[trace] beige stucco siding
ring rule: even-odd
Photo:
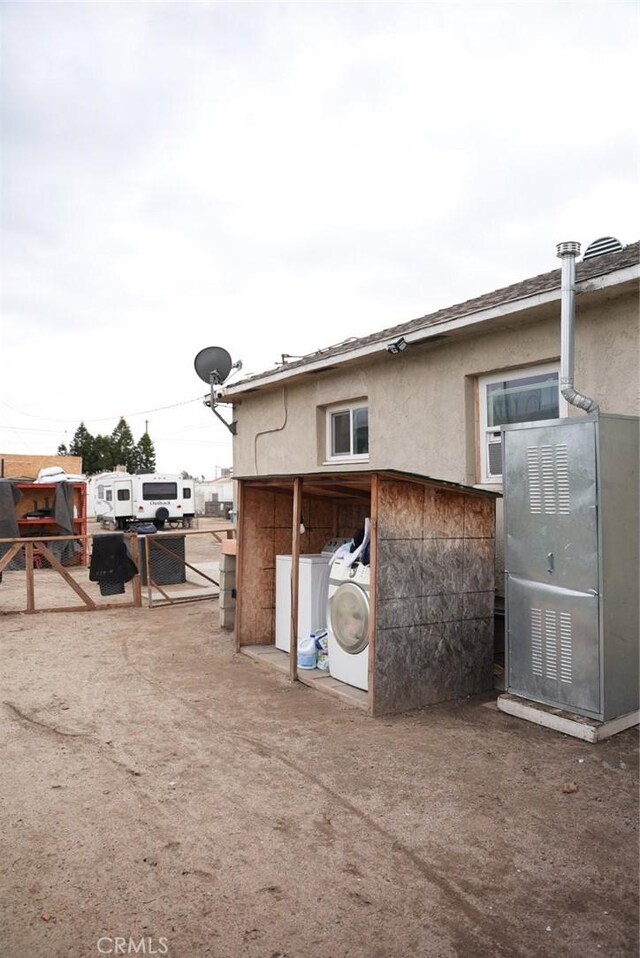
[[[517,366],[537,364],[559,358],[560,344],[559,315],[548,316],[485,333],[471,332],[428,346],[414,346],[397,356],[390,355],[382,348],[380,354],[361,365],[320,373],[306,380],[243,396],[234,413],[239,429],[234,441],[234,468],[237,475],[295,474],[324,469],[324,406],[366,397],[369,405],[370,455],[363,468],[394,468],[423,473],[440,479],[471,483],[479,481],[476,463],[477,436],[475,386],[476,376]],[[575,359],[575,387],[595,398],[606,412],[640,415],[638,391],[638,297],[628,295],[591,306],[578,300]]]

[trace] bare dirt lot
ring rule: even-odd
[[[635,730],[591,746],[494,711],[486,697],[377,720],[275,674],[234,651],[228,634],[217,631],[217,600],[190,605],[77,613],[18,614],[1,617],[2,687],[0,696],[2,907],[0,952],[4,958],[75,958],[122,953],[167,954],[172,958],[377,958],[461,956],[635,956],[638,952],[638,756]],[[578,791],[563,793],[566,782],[575,782]]]

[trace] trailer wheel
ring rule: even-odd
[[[162,523],[166,522],[169,517],[169,510],[165,507],[159,507],[155,513],[155,518]]]

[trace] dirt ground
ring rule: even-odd
[[[217,630],[217,600],[180,606],[73,613],[16,614],[0,617],[1,677],[1,955],[5,958],[82,958],[104,954],[166,954],[173,958],[376,958],[468,956],[634,956],[638,954],[638,755],[636,730],[591,746],[496,712],[489,696],[378,720],[300,685],[233,651],[230,636]],[[578,791],[563,793],[566,782],[575,782]]]

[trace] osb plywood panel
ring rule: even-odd
[[[276,499],[281,498],[268,490],[253,488],[249,486],[244,488],[243,495],[243,506],[245,514],[245,523],[250,522],[253,528],[275,527],[275,519]]]
[[[359,530],[364,528],[366,518],[370,517],[371,511],[370,505],[366,503],[349,504],[341,503],[338,508],[338,531],[337,535],[344,538],[351,537]]]
[[[495,500],[483,498],[467,494],[464,498],[464,538],[495,538]]]
[[[286,528],[290,530],[292,526],[293,508],[293,493],[289,494],[279,493],[274,495],[275,502],[274,525],[279,528]]]
[[[422,626],[414,625],[381,630],[377,634],[375,656],[375,714],[400,712],[491,690],[493,682],[493,619],[489,617],[461,622],[445,622]]]
[[[464,520],[466,495],[448,489],[438,489],[432,486],[425,486],[423,524],[423,533],[425,538],[462,538],[464,534]]]
[[[333,519],[334,509],[333,502],[327,499],[311,498],[303,497],[302,506],[302,512],[305,520],[311,528],[320,528],[331,530],[333,526]]]
[[[260,644],[271,644],[274,640],[274,590],[276,539],[276,500],[282,498],[267,490],[244,487],[242,498],[242,518],[243,540],[239,545],[238,561],[242,563],[241,588],[237,600],[241,607],[239,645]]]
[[[274,556],[281,555],[292,555],[292,529],[290,524],[288,528],[276,528],[274,531]]]
[[[331,502],[325,499],[303,496],[301,507],[301,513],[306,532],[300,537],[300,554],[316,554],[321,552],[324,545],[333,534],[333,506]]]
[[[317,554],[321,553],[324,546],[331,537],[331,532],[330,528],[315,528],[301,537],[301,554]]]
[[[247,595],[243,601],[241,645],[264,644],[272,644],[274,640],[274,611],[272,590],[268,590],[261,597],[256,597],[255,602],[251,596],[247,601]],[[262,602],[269,603],[264,605],[258,603]]]
[[[380,480],[379,485],[378,512],[378,539],[421,539],[423,535],[423,520],[425,488],[423,484],[390,480]]]
[[[494,540],[495,500],[424,484],[421,495],[411,483],[383,480],[380,484],[378,507],[378,538],[376,631],[374,673],[374,708],[376,714],[402,711],[482,692],[493,687]]]

